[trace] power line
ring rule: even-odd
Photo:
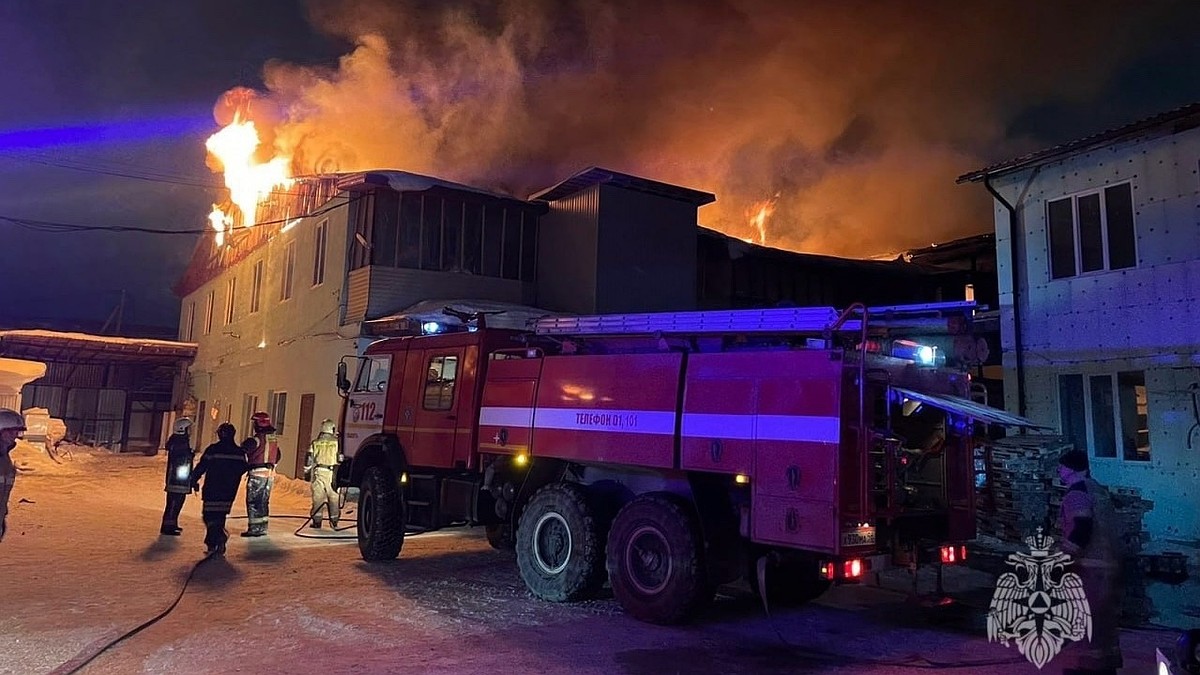
[[[0,215],[0,220],[34,231],[49,233],[104,232],[173,235],[189,235],[213,233],[216,231],[210,227],[195,229],[171,229],[134,226],[116,226],[88,225],[35,220],[10,216]],[[269,225],[284,224],[300,218],[316,217],[356,201],[363,197],[353,197],[339,203],[332,204],[312,212],[287,218],[264,221],[247,226],[236,228],[230,231],[245,230]]]
[[[115,167],[132,167],[132,164],[110,163],[107,167],[102,164],[90,163],[66,159],[60,159],[43,155],[35,155],[0,152],[0,157],[52,167],[97,174],[153,182],[195,187],[211,190],[228,189],[225,185],[205,181],[192,177],[166,173],[132,169],[110,168]],[[270,190],[269,195],[296,195],[297,193],[281,190]]]

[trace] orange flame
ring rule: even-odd
[[[234,114],[232,122],[208,138],[206,144],[208,151],[219,160],[223,169],[225,186],[230,190],[230,200],[241,216],[241,223],[245,228],[255,224],[257,207],[275,188],[288,188],[294,183],[290,171],[290,157],[277,156],[263,163],[255,159],[261,142],[253,121],[243,119],[240,112]],[[223,245],[226,233],[231,229],[236,221],[232,212],[215,204],[208,218],[216,233],[217,245]]]
[[[767,242],[767,234],[766,227],[768,218],[775,212],[775,205],[779,196],[778,194],[769,200],[757,202],[752,206],[748,213],[751,226],[754,227],[758,237],[758,243],[765,246]]]

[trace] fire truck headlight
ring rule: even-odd
[[[181,465],[175,469],[175,475],[176,479],[180,481],[184,481],[188,480],[190,475],[190,471],[189,467],[185,465]]]
[[[735,483],[743,485],[749,484],[750,480],[750,476],[743,474],[736,474],[735,477]]]
[[[527,454],[521,453],[517,453],[513,458],[514,463],[518,466],[525,466],[528,462],[529,458]]]

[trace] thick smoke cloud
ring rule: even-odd
[[[1007,126],[1028,102],[1088,101],[1104,84],[1118,63],[1149,38],[1169,8],[1166,3],[1139,3],[785,2],[746,0],[699,2],[663,0],[399,3],[367,0],[315,0],[309,7],[313,24],[356,45],[332,70],[275,62],[265,64],[264,110],[273,118],[271,142],[292,157],[299,174],[397,167],[525,196],[592,164],[715,192],[719,201],[701,211],[701,223],[743,238],[756,236],[748,216],[755,204],[779,195],[766,229],[769,246],[863,258],[990,229],[990,209],[983,190],[954,185],[955,177],[997,156],[1029,150],[1031,141],[1008,138]]]

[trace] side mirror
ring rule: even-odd
[[[348,393],[351,387],[351,384],[347,376],[347,367],[345,361],[339,361],[337,369],[337,387],[340,393],[344,396]]]

